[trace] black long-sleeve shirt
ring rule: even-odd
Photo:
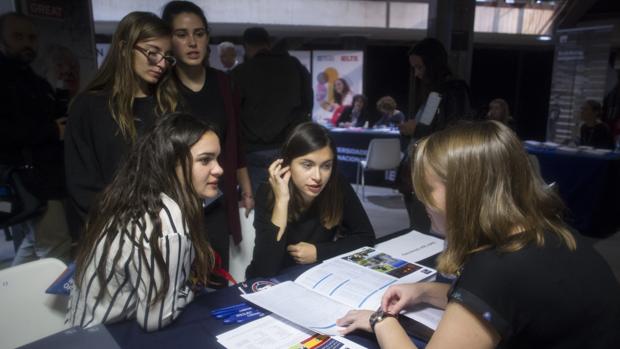
[[[317,208],[312,206],[295,221],[288,223],[285,231],[280,241],[275,241],[280,228],[271,222],[272,211],[267,208],[267,201],[268,193],[271,189],[268,184],[263,184],[257,192],[256,199],[254,226],[256,233],[255,245],[253,253],[253,259],[246,271],[246,278],[259,277],[269,277],[275,275],[285,268],[296,263],[287,251],[287,246],[301,242],[306,242],[316,245],[318,262],[361,247],[374,245],[374,231],[363,207],[350,184],[338,177],[344,190],[343,207],[343,214],[341,223],[331,229],[326,229],[321,223]]]
[[[80,226],[83,224],[96,194],[100,192],[111,182],[116,171],[131,146],[131,142],[123,137],[117,124],[112,117],[108,104],[109,94],[103,93],[83,93],[75,99],[70,109],[65,136],[65,158],[66,180],[69,196],[73,205],[80,217]],[[155,124],[155,103],[152,97],[134,99],[133,115],[138,137]]]
[[[232,74],[235,85],[239,90],[241,102],[240,111],[241,130],[245,149],[248,152],[279,148],[290,130],[300,123],[311,120],[310,115],[313,102],[313,93],[310,75],[306,68],[295,58],[285,52],[281,53],[267,50],[259,52],[252,58],[235,68]]]
[[[62,108],[56,97],[55,92],[47,81],[35,73],[30,66],[0,53],[0,75],[3,79],[0,83],[0,165],[14,166],[27,164],[35,167],[31,176],[26,176],[21,178],[32,193],[45,200],[65,197],[63,154],[63,144],[59,136],[59,128],[55,120],[63,115]]]

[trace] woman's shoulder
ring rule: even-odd
[[[184,230],[184,221],[180,206],[170,197],[163,193],[160,196],[163,205],[162,209],[159,214],[162,224],[162,235],[181,234]]]

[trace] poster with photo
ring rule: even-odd
[[[354,95],[362,93],[363,89],[363,51],[313,51],[312,56],[312,72],[314,95],[313,120],[324,125],[333,125],[338,118],[344,107],[352,104],[352,100]]]
[[[39,74],[47,79],[52,87],[69,90],[69,97],[74,96],[85,84],[91,80],[97,70],[94,40],[94,29],[90,1],[74,0],[20,0],[18,10],[32,18],[36,31],[39,35],[37,58],[33,64],[33,69]]]

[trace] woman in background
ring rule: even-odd
[[[337,165],[336,148],[326,129],[317,124],[310,122],[298,125],[288,137],[282,148],[281,157],[272,163],[269,168],[269,182],[259,187],[254,225],[256,232],[256,241],[253,254],[253,259],[246,271],[246,277],[272,277],[285,268],[297,264],[307,264],[321,261],[360,247],[374,245],[374,232],[369,219],[351,185],[337,173]]]
[[[339,126],[346,127],[360,127],[367,126],[370,121],[370,117],[367,106],[367,100],[365,96],[360,94],[353,97],[353,105],[351,106],[345,107],[337,123]]]
[[[433,38],[426,38],[412,46],[409,52],[409,61],[414,73],[413,103],[412,107],[414,118],[407,120],[398,126],[402,136],[409,138],[410,147],[420,138],[444,129],[449,125],[468,117],[470,110],[470,104],[469,87],[465,81],[454,76],[451,71],[448,64],[448,54],[441,42]],[[397,175],[397,186],[403,197],[408,212],[411,228],[423,232],[429,232],[430,222],[424,209],[424,205],[412,194],[411,171],[409,158],[407,155],[402,162]],[[429,111],[433,116],[429,126],[419,122],[422,116],[428,101],[437,95],[441,98],[436,110]]]
[[[152,127],[159,116],[176,109],[177,93],[168,73],[169,68],[174,65],[175,60],[170,54],[171,47],[169,26],[154,14],[146,12],[132,12],[121,20],[112,38],[109,51],[100,69],[84,91],[75,98],[70,107],[65,137],[65,165],[68,191],[73,207],[76,211],[78,222],[73,222],[73,229],[81,230],[86,216],[94,202],[95,195],[102,191],[111,181],[122,159],[133,145],[146,130]]]
[[[397,103],[392,97],[388,96],[384,96],[378,100],[376,105],[381,117],[374,126],[383,126],[388,127],[401,125],[400,124],[404,121],[405,117],[403,113],[399,110],[397,110]]]
[[[223,171],[216,160],[220,152],[219,138],[211,125],[185,113],[174,113],[160,118],[153,130],[138,141],[110,184],[102,194],[89,218],[85,236],[80,247],[76,262],[75,287],[71,292],[67,321],[70,326],[90,327],[102,323],[106,324],[133,318],[147,331],[159,330],[177,318],[194,296],[193,289],[206,284],[214,260],[204,232],[201,199],[214,197],[218,192],[217,183]]]
[[[415,150],[413,180],[416,194],[425,205],[435,229],[446,236],[446,248],[438,258],[437,268],[440,272],[458,276],[453,285],[437,283],[404,284],[390,287],[383,295],[381,309],[371,315],[371,311],[359,310],[350,312],[337,322],[348,333],[358,328],[375,333],[381,348],[411,348],[415,347],[397,320],[400,310],[421,303],[427,303],[446,310],[426,348],[467,348],[476,349],[507,348],[620,348],[620,333],[616,330],[620,319],[620,288],[608,265],[588,243],[577,242],[562,218],[563,205],[554,192],[547,189],[540,177],[535,174],[520,141],[508,127],[495,121],[465,124],[440,131],[421,141]]]
[[[580,129],[580,145],[587,146],[591,146],[596,148],[613,149],[614,147],[614,140],[610,129],[606,124],[601,121],[602,107],[599,102],[592,100],[587,100],[582,106],[580,112],[580,116],[583,123]]]
[[[224,195],[206,207],[206,224],[212,246],[221,258],[223,268],[228,269],[230,235],[237,244],[241,239],[241,231],[238,205],[245,207],[245,213],[247,217],[254,206],[254,199],[245,160],[244,152],[240,146],[239,121],[234,102],[234,98],[229,76],[223,72],[206,66],[204,61],[208,59],[209,31],[208,22],[201,8],[190,1],[171,1],[164,8],[162,17],[172,27],[172,48],[177,61],[174,71],[175,81],[181,96],[179,108],[190,112],[198,118],[213,123],[222,133],[222,153],[221,162],[224,169],[223,179],[220,183],[220,188]],[[239,185],[241,190],[241,197],[238,192]]]
[[[492,100],[489,104],[489,109],[486,115],[486,119],[491,120],[495,120],[500,122],[508,126],[515,131],[514,123],[514,119],[512,118],[508,104],[503,98],[497,98]]]

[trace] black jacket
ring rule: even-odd
[[[279,148],[290,130],[300,123],[312,120],[310,114],[312,109],[313,99],[313,93],[310,75],[306,68],[295,58],[286,53],[264,50],[257,53],[254,57],[243,63],[233,70],[232,74],[235,85],[240,94],[240,115],[242,139],[247,152]]]
[[[0,165],[31,165],[35,168],[31,176],[23,178],[27,187],[41,199],[62,198],[65,192],[64,183],[63,144],[59,137],[59,129],[55,120],[63,115],[63,108],[58,102],[55,96],[55,92],[47,81],[35,73],[30,66],[9,58],[0,52],[0,75],[2,79],[0,87]]]

